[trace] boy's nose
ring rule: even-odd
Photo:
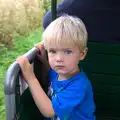
[[[61,54],[57,54],[56,57],[56,61],[59,62],[63,62],[63,55]]]

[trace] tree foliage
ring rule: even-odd
[[[39,27],[40,27],[42,20],[43,17],[42,6],[40,2],[40,0],[0,0],[0,44],[5,44],[9,46],[10,47],[12,47],[13,43],[13,39],[14,35],[24,35],[28,34],[31,31]]]
[[[41,0],[41,1],[43,4],[44,13],[45,13],[49,10],[51,9],[51,0]],[[62,0],[57,0],[57,4],[58,3]]]

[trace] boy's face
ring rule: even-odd
[[[68,46],[64,47],[61,46],[59,47],[54,46],[53,48],[53,46],[49,48],[48,51],[49,65],[50,63],[51,68],[55,70],[59,75],[59,76],[63,76],[64,80],[65,78],[67,79],[77,73],[78,73],[79,69],[78,66],[79,60],[83,60],[86,54],[87,50],[82,50],[84,51],[80,52],[79,48],[75,46],[69,47]]]

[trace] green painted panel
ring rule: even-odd
[[[24,92],[21,97],[21,107],[19,115],[19,120],[44,120],[45,119],[38,109],[34,101],[30,92],[29,88],[27,88]]]
[[[115,97],[117,96],[111,95],[95,95],[95,98],[97,99],[95,99],[97,107],[96,109],[96,113],[97,117],[100,116],[104,118],[105,118],[105,116],[109,118],[118,118],[118,120],[120,120],[120,113],[119,115],[120,111],[120,102],[119,104],[120,98]],[[114,120],[116,119],[111,119]],[[115,99],[116,98],[118,99]]]
[[[87,73],[88,76],[92,83],[93,83],[97,84],[102,85],[102,84],[107,85],[120,86],[120,76],[114,75],[103,74],[91,73]]]
[[[119,56],[117,55],[111,55],[105,54],[101,54],[89,53],[88,51],[87,57],[86,55],[85,61],[94,62],[106,64],[107,63],[108,64],[112,64],[110,63],[115,64],[119,64],[120,67],[120,54]]]
[[[97,119],[100,120],[116,120],[114,119],[120,120],[120,80],[120,43],[119,45],[111,44],[92,43],[91,43],[88,43],[88,47],[89,51],[84,61],[79,64],[79,67],[83,69],[87,74],[92,84],[94,93],[94,97],[96,105],[96,111]]]
[[[97,53],[104,54],[108,54],[113,55],[111,54],[120,55],[120,44],[109,44],[99,43],[95,43],[89,42],[88,44],[88,48],[90,53]]]
[[[116,96],[118,95],[114,95],[100,94],[95,94],[95,99],[97,107],[97,114],[106,114],[106,116],[110,116],[111,113],[111,116],[116,117],[117,116],[118,118],[118,115],[120,119],[120,113],[119,115],[120,109],[120,104],[119,100],[120,102],[120,97]],[[116,98],[118,99],[115,99]]]
[[[105,64],[94,62],[81,62],[80,65],[81,67],[79,68],[82,68],[85,72],[96,73],[107,74],[120,75],[120,66],[116,64],[113,63],[109,64]]]
[[[120,93],[120,86],[116,86],[108,85],[104,84],[106,85],[103,84],[101,85],[93,83],[92,84],[95,92],[99,93],[108,94],[115,94],[119,95]],[[116,98],[117,100],[117,97]]]

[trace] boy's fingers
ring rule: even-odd
[[[19,61],[17,62],[25,60],[25,57],[23,56],[21,56],[17,58],[16,61]]]
[[[34,46],[39,49],[39,54],[44,58],[46,55],[45,49],[43,43],[39,43]]]
[[[16,59],[16,60],[19,64],[23,64],[29,61],[28,60],[25,56],[21,56]]]
[[[34,45],[34,46],[39,49],[41,49],[41,47],[44,47],[43,42],[41,42]]]

